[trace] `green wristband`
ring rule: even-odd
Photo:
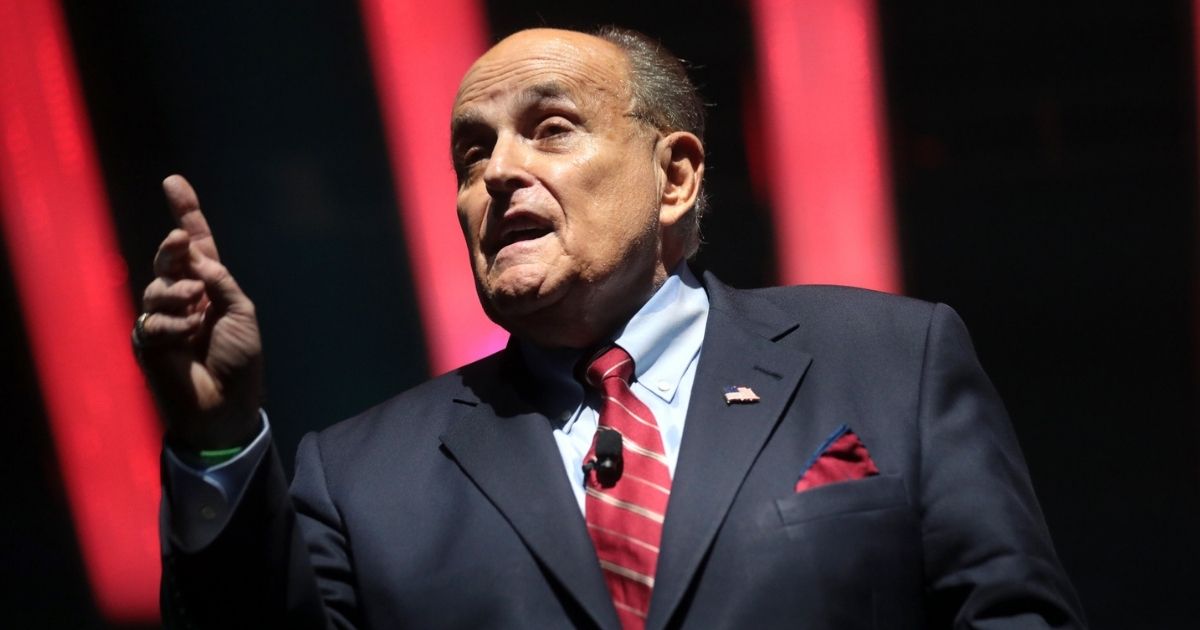
[[[243,451],[245,447],[231,447],[231,448],[208,450],[202,450],[198,453],[200,458],[206,466],[214,466],[225,462],[235,457]]]

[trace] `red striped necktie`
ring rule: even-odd
[[[614,345],[594,359],[586,370],[586,382],[600,394],[598,439],[601,431],[614,430],[622,435],[623,470],[615,483],[594,471],[586,474],[586,521],[607,584],[623,628],[643,628],[653,588],[663,521],[668,502],[671,479],[658,426],[652,412],[633,394],[629,386],[634,370],[634,361],[623,348]],[[594,461],[596,445],[595,439],[585,462]]]

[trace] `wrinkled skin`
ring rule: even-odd
[[[452,151],[459,180],[457,211],[469,251],[480,298],[489,317],[516,335],[546,346],[584,347],[600,341],[643,304],[682,258],[680,238],[672,227],[683,215],[675,205],[664,205],[664,196],[678,191],[672,181],[672,147],[679,134],[663,135],[635,118],[628,82],[628,63],[621,49],[598,38],[572,32],[537,29],[518,33],[501,42],[477,61],[462,81],[453,112]]]

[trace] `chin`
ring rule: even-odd
[[[517,337],[548,347],[583,347],[589,344],[589,336],[585,330],[585,319],[572,311],[564,289],[551,293],[540,292],[516,293],[501,291],[485,294],[481,292],[481,300],[485,312],[492,321]]]
[[[493,320],[502,325],[506,322],[528,317],[538,312],[542,307],[538,298],[532,295],[515,295],[504,293],[488,295],[484,300],[484,309]]]
[[[566,287],[569,283],[542,264],[526,263],[508,266],[502,270],[491,269],[482,282],[476,282],[480,290],[480,297],[486,304],[490,303],[495,311],[506,316],[521,316],[535,312],[561,299]]]
[[[550,302],[540,291],[541,285],[514,286],[510,285],[479,285],[477,287],[480,301],[486,314],[493,322],[514,333],[514,324],[523,320],[534,316],[548,306]]]

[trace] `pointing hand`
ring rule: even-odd
[[[167,424],[168,442],[195,450],[244,446],[254,437],[259,427],[257,410],[262,397],[262,361],[261,340],[254,306],[219,259],[216,244],[192,187],[182,176],[173,175],[164,180],[163,187],[169,205],[179,227],[169,233],[159,247],[154,260],[155,279],[147,286],[143,298],[143,313],[135,329],[134,348]]]

